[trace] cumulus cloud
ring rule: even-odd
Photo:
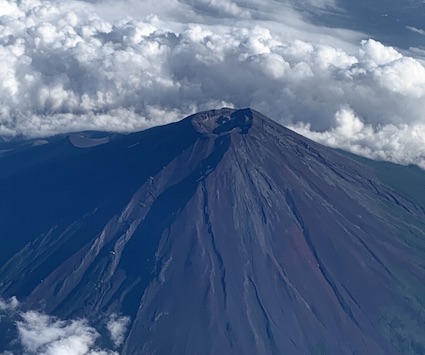
[[[107,323],[107,330],[109,331],[110,337],[115,347],[119,347],[123,342],[125,338],[125,335],[127,331],[127,328],[130,322],[130,318],[126,316],[119,316],[116,314],[112,314],[109,319]]]
[[[0,299],[0,312],[4,312],[15,311],[19,306],[19,302],[16,297],[12,297],[11,299],[5,300],[1,298]]]
[[[325,145],[346,150],[358,155],[364,156],[379,160],[386,160],[405,165],[410,164],[414,162],[423,169],[425,169],[425,124],[390,124],[382,126],[374,127],[370,124],[365,124],[361,118],[357,116],[353,110],[347,106],[339,110],[335,115],[335,125],[333,128],[323,132],[313,131],[309,123],[300,123],[289,127],[299,133]]]
[[[177,120],[196,111],[226,106],[235,107],[252,107],[320,142],[376,158],[424,166],[421,137],[425,134],[423,108],[425,92],[425,69],[423,61],[412,52],[403,52],[373,39],[360,40],[363,34],[314,26],[306,21],[298,10],[310,8],[325,9],[335,7],[335,2],[330,0],[307,0],[295,3],[248,0],[231,1],[227,0],[200,1],[186,0],[148,0],[142,3],[131,0],[54,1],[38,0],[24,1],[0,0],[0,136],[43,136],[88,129],[128,132]],[[351,130],[356,131],[347,139],[343,137]]]
[[[16,350],[21,354],[54,355],[118,355],[117,352],[107,349],[103,349],[98,346],[97,341],[101,336],[99,332],[89,324],[86,319],[62,320],[34,310],[26,311],[19,310],[20,305],[17,298],[13,297],[8,300],[0,299],[0,316],[7,317],[8,323],[16,328],[17,339],[11,342],[14,351],[6,350],[3,355],[14,354]],[[117,347],[122,344],[129,321],[129,317],[119,317],[115,314],[111,315],[107,324],[107,328],[111,341]],[[15,348],[18,342],[21,346],[19,350]],[[15,332],[11,328],[10,331]]]
[[[28,311],[21,315],[22,320],[17,323],[17,327],[24,350],[28,353],[42,355],[97,355],[118,354],[108,350],[101,350],[93,349],[96,340],[100,334],[93,328],[89,326],[86,320],[74,320],[65,322],[35,311]]]

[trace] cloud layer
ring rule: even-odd
[[[146,1],[141,5],[132,0],[76,2],[33,0],[20,1],[0,0],[0,136],[42,136],[87,129],[121,131],[127,132],[177,120],[196,111],[226,106],[254,108],[307,136],[322,143],[371,157],[406,164],[413,163],[425,167],[425,120],[423,112],[425,93],[425,68],[419,51],[404,53],[361,34],[318,27],[308,23],[289,3],[218,0],[211,1],[171,0]],[[307,0],[297,5],[322,11],[336,6],[334,1]]]

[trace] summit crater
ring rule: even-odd
[[[221,108],[223,109],[202,112],[193,115],[187,118],[192,122],[194,128],[200,133],[207,135],[221,135],[233,132],[238,132],[242,134],[246,134],[252,126],[254,118],[257,114],[257,113],[249,108],[243,109],[239,109]]]

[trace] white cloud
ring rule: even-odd
[[[2,321],[2,317],[7,317],[10,324],[15,324],[18,338],[12,343],[14,347],[18,344],[22,345],[19,354],[56,355],[118,355],[117,352],[107,349],[102,349],[97,346],[96,342],[100,336],[99,332],[89,324],[86,319],[61,320],[37,311],[19,311],[20,304],[15,296],[7,300],[0,298],[0,321]],[[123,342],[129,321],[129,317],[118,317],[115,313],[108,319],[107,328],[110,336],[113,343],[118,347]],[[1,355],[10,355],[15,352],[5,351]]]
[[[86,320],[81,320],[63,321],[35,311],[29,311],[21,314],[22,321],[17,322],[17,327],[20,337],[21,342],[25,352],[33,354],[44,355],[83,355],[87,354],[94,355],[118,354],[108,350],[98,350],[94,348],[95,342],[100,335],[95,329],[89,326]]]
[[[350,108],[344,107],[335,114],[335,127],[329,130],[322,132],[313,131],[310,124],[301,123],[289,127],[299,133],[325,145],[346,150],[356,154],[365,156],[374,159],[391,161],[405,165],[413,162],[425,170],[425,124],[401,124],[397,125],[391,124],[375,127],[369,124],[365,124]]]
[[[373,74],[382,87],[388,90],[402,95],[408,97],[421,99],[424,97],[425,89],[425,67],[415,59],[403,57],[389,65],[378,69]]]
[[[364,58],[362,59],[373,68],[377,67],[377,66],[390,64],[392,62],[400,59],[404,56],[392,47],[386,47],[381,43],[371,39],[367,40],[363,40],[361,43],[362,47],[360,51],[360,55]]]
[[[29,0],[20,2],[1,0],[0,38],[0,136],[41,136],[88,129],[97,130],[132,131],[177,120],[196,111],[226,106],[253,107],[286,125],[293,126],[321,142],[374,157],[407,163],[422,164],[421,146],[421,139],[410,138],[425,124],[423,105],[425,93],[425,68],[422,59],[411,53],[402,52],[372,39],[360,40],[362,34],[314,26],[306,21],[289,2],[246,0],[233,1],[149,0],[142,3],[132,0],[66,1]],[[297,10],[313,6],[320,9],[335,7],[335,2],[328,0],[310,0],[297,3]],[[360,129],[354,136],[374,136],[353,140],[341,139],[352,129]],[[348,112],[359,120],[345,121]]]
[[[127,328],[130,322],[130,318],[126,316],[119,316],[116,314],[112,314],[109,318],[108,322],[107,323],[107,330],[109,331],[110,337],[115,347],[119,347],[123,342],[124,341],[127,330]]]
[[[19,306],[19,302],[16,297],[12,297],[11,299],[5,300],[1,298],[0,299],[0,312],[4,312],[15,311]]]
[[[251,13],[247,10],[240,7],[235,1],[225,0],[179,0],[180,3],[186,4],[191,6],[195,11],[199,11],[203,13],[224,16],[239,16],[249,18]]]
[[[425,30],[418,28],[417,28],[413,26],[406,26],[406,30],[407,29],[411,31],[425,36]]]

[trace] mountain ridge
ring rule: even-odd
[[[0,167],[12,166],[10,174],[0,175],[2,193],[10,203],[20,196],[29,198],[28,214],[34,211],[42,196],[47,200],[32,231],[21,225],[21,242],[7,249],[12,258],[0,264],[0,294],[4,297],[19,296],[28,308],[36,308],[65,318],[84,316],[96,323],[108,314],[116,313],[131,316],[129,332],[120,351],[124,354],[182,353],[207,354],[229,353],[236,354],[256,353],[267,354],[362,353],[387,354],[425,352],[425,341],[420,334],[425,322],[421,312],[425,304],[424,274],[425,230],[423,209],[380,182],[373,170],[354,160],[302,137],[251,109],[234,110],[225,108],[196,114],[174,124],[120,137],[96,146],[77,148],[69,141],[58,143],[53,152],[49,144],[37,147],[32,167],[19,176],[19,158],[0,157]],[[16,236],[17,217],[10,222],[0,218],[0,230]],[[6,196],[5,189],[11,189],[17,196]],[[11,219],[12,213],[2,212]]]

